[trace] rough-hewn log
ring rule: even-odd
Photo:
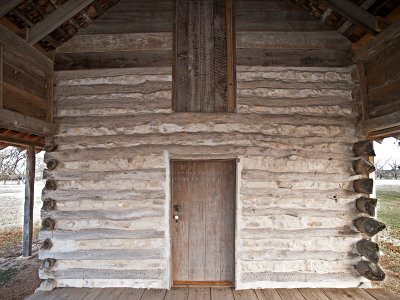
[[[57,184],[55,180],[47,180],[45,186],[46,189],[49,190],[56,190],[57,186]]]
[[[377,263],[379,260],[379,248],[378,244],[368,240],[364,239],[362,239],[356,243],[356,248],[359,253],[366,258],[372,262]]]
[[[45,259],[42,264],[42,268],[48,269],[54,266],[54,265],[56,261],[55,259]]]
[[[48,170],[54,170],[56,167],[58,163],[57,160],[53,159],[50,159],[47,163],[46,165]]]
[[[55,143],[53,139],[46,139],[45,146],[44,145],[44,150],[47,152],[51,152],[56,150],[58,145]]]
[[[385,274],[381,268],[376,264],[368,261],[360,261],[356,266],[356,270],[363,276],[368,279],[374,281],[383,281],[385,278]]]
[[[373,236],[382,230],[386,228],[385,224],[375,219],[367,217],[360,217],[353,221],[355,222],[354,223],[355,227],[361,232],[366,234],[371,237]]]
[[[50,199],[45,199],[43,202],[43,204],[42,209],[46,211],[49,211],[54,209],[56,204],[55,201],[56,200]]]
[[[373,142],[369,141],[361,141],[363,142],[358,142],[354,144],[353,149],[354,154],[357,156],[375,156],[375,154],[373,146]]]
[[[41,247],[42,250],[48,250],[52,248],[53,244],[51,240],[51,239],[48,238],[44,240]]]
[[[53,219],[47,218],[42,220],[42,230],[53,230],[55,226],[55,221]]]
[[[366,178],[368,179],[359,179],[354,181],[353,183],[353,187],[356,192],[361,193],[368,194],[372,194],[373,190],[373,179],[372,179]]]
[[[360,159],[353,161],[353,167],[354,171],[358,174],[367,174],[371,173],[375,171],[375,168],[373,164],[368,161],[364,159]]]
[[[32,252],[32,244],[33,222],[33,217],[34,195],[35,169],[35,148],[32,146],[28,146],[26,154],[26,170],[25,193],[24,218],[23,237],[23,244],[22,255],[25,257],[30,256]]]
[[[356,206],[359,211],[367,214],[371,216],[375,216],[375,210],[377,202],[377,199],[371,198],[362,197],[356,200]]]

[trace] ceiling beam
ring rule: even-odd
[[[349,0],[320,0],[332,9],[340,14],[349,20],[353,23],[359,26],[368,32],[372,34],[376,35],[379,30],[376,25],[375,16],[371,14],[367,11],[357,5]]]
[[[12,136],[5,134],[0,134],[0,144],[8,144],[14,146],[34,146],[38,148],[43,149],[44,147],[44,142],[32,140],[29,140],[24,138]]]
[[[0,127],[17,131],[27,133],[43,136],[47,136],[54,135],[56,132],[57,128],[55,124],[36,118],[24,115],[20,113],[5,109],[0,108]]]
[[[16,7],[25,0],[7,0],[5,1],[1,1],[4,3],[0,4],[0,18],[7,14],[10,11]]]
[[[60,6],[53,12],[48,15],[41,21],[36,24],[30,28],[29,37],[29,43],[32,45],[36,43],[42,39],[53,31],[62,24],[70,19],[90,4],[96,0],[70,0],[64,4]]]

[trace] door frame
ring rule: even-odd
[[[173,265],[173,247],[174,221],[173,217],[172,188],[173,183],[172,176],[172,165],[173,161],[235,161],[235,170],[236,174],[235,187],[234,212],[233,218],[234,226],[234,231],[233,252],[234,250],[233,273],[232,284],[226,287],[232,287],[235,289],[236,285],[236,272],[237,270],[236,265],[237,261],[238,237],[238,224],[237,220],[238,208],[238,201],[240,193],[239,187],[240,179],[240,159],[236,156],[226,156],[214,155],[216,156],[198,157],[168,157],[167,174],[167,180],[169,180],[168,188],[169,188],[168,195],[169,199],[168,203],[169,233],[169,255],[170,253],[169,262],[169,288],[182,285],[174,285],[174,280],[173,276],[174,272]],[[185,286],[219,287],[225,287],[224,285],[213,282],[204,282],[204,284],[185,284]]]

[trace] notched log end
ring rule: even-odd
[[[47,258],[49,259],[45,259],[42,264],[41,267],[45,269],[48,269],[54,266],[56,261],[57,260],[53,259]]]
[[[54,220],[50,218],[47,218],[42,220],[42,230],[53,230],[55,226],[55,222]]]
[[[386,228],[385,224],[375,219],[367,217],[360,217],[355,220],[354,221],[354,226],[361,232],[366,234],[371,237]]]
[[[364,256],[366,258],[370,261],[376,264],[379,260],[379,248],[378,244],[368,240],[364,239],[362,239],[356,243],[356,248],[360,255]]]
[[[368,261],[359,261],[356,266],[356,270],[364,277],[372,281],[383,281],[385,278],[385,274],[383,270],[376,264]]]
[[[51,199],[45,199],[44,201],[43,199],[43,204],[42,209],[46,211],[51,211],[51,210],[55,209],[56,204],[55,200]]]
[[[367,157],[370,156],[375,156],[375,154],[372,141],[361,141],[363,142],[358,142],[354,144],[353,149],[353,153],[357,156]]]
[[[353,184],[354,191],[359,193],[368,194],[372,194],[373,190],[373,179],[366,178],[364,179],[359,179],[354,181]]]
[[[356,174],[369,174],[375,171],[375,169],[374,165],[370,162],[364,159],[359,159],[354,161],[353,162],[353,170],[354,170]]]
[[[58,145],[55,142],[51,141],[50,142],[46,142],[44,146],[44,150],[47,152],[52,152],[56,150],[57,150]]]
[[[47,163],[46,165],[48,170],[54,170],[56,167],[58,163],[57,160],[53,159],[50,159]]]
[[[371,198],[361,197],[356,200],[356,206],[359,211],[363,213],[365,213],[373,217],[375,216],[375,210],[377,202],[377,199]]]
[[[51,249],[53,245],[52,241],[48,238],[47,239],[43,241],[41,248],[43,250],[47,250]]]
[[[55,180],[47,180],[45,186],[46,189],[49,190],[56,190],[57,186],[57,184]]]

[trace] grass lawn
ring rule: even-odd
[[[383,284],[384,287],[400,295],[400,185],[396,186],[386,186],[377,184],[377,189],[376,193],[378,202],[377,218],[386,224],[387,228],[379,234],[379,246],[384,255],[381,256],[379,264],[386,272],[387,278]]]

